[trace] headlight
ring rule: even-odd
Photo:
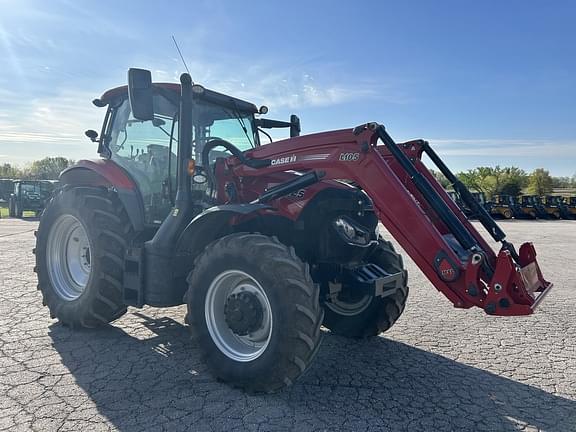
[[[351,218],[347,216],[340,216],[333,221],[333,225],[337,233],[348,243],[360,246],[365,246],[370,244],[370,234],[368,230],[356,222]]]

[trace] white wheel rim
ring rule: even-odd
[[[361,298],[356,301],[348,302],[341,300],[337,297],[325,302],[325,306],[329,309],[335,312],[340,315],[347,316],[354,316],[359,314],[368,308],[372,301],[373,297],[367,294]]]
[[[263,288],[253,277],[246,273],[238,270],[229,270],[220,274],[212,281],[207,293],[205,303],[205,316],[207,327],[213,341],[220,351],[230,359],[241,362],[249,362],[255,360],[263,354],[268,346],[271,339],[273,324],[272,310],[267,296]],[[256,298],[262,310],[262,318],[260,327],[244,336],[235,333],[229,326],[225,317],[225,305],[230,297],[242,292],[249,293]]]
[[[48,275],[57,295],[67,301],[72,301],[78,298],[84,291],[90,278],[92,258],[90,241],[83,225],[76,217],[68,214],[59,217],[52,226],[48,238],[46,255],[47,259]]]

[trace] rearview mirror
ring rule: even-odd
[[[142,121],[153,120],[154,116],[153,95],[153,90],[150,70],[130,68],[128,72],[128,89],[130,106],[134,118]]]
[[[85,135],[93,142],[96,142],[98,137],[98,133],[95,131],[90,129],[85,131]]]
[[[295,137],[299,136],[301,131],[301,127],[300,120],[298,116],[294,114],[293,113],[290,117],[290,137]]]

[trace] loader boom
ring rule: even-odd
[[[242,194],[241,178],[265,175],[280,171],[316,172],[316,178],[340,180],[345,179],[357,183],[372,199],[379,219],[436,287],[458,308],[480,307],[492,315],[529,315],[544,296],[552,288],[552,284],[544,280],[537,263],[535,250],[530,243],[523,244],[518,253],[511,244],[505,241],[505,234],[443,163],[425,141],[413,141],[397,145],[380,124],[370,123],[352,129],[293,138],[261,147],[248,152],[247,158],[265,161],[263,168],[253,169],[232,156],[227,162],[236,176],[238,191]],[[493,238],[503,243],[497,255],[430,173],[421,160],[422,152],[427,153],[451,182],[465,203],[479,214],[479,219]]]

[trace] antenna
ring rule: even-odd
[[[185,67],[185,68],[189,75],[190,75],[190,72],[185,61],[178,44],[173,34],[172,37],[172,38],[176,48]]]

